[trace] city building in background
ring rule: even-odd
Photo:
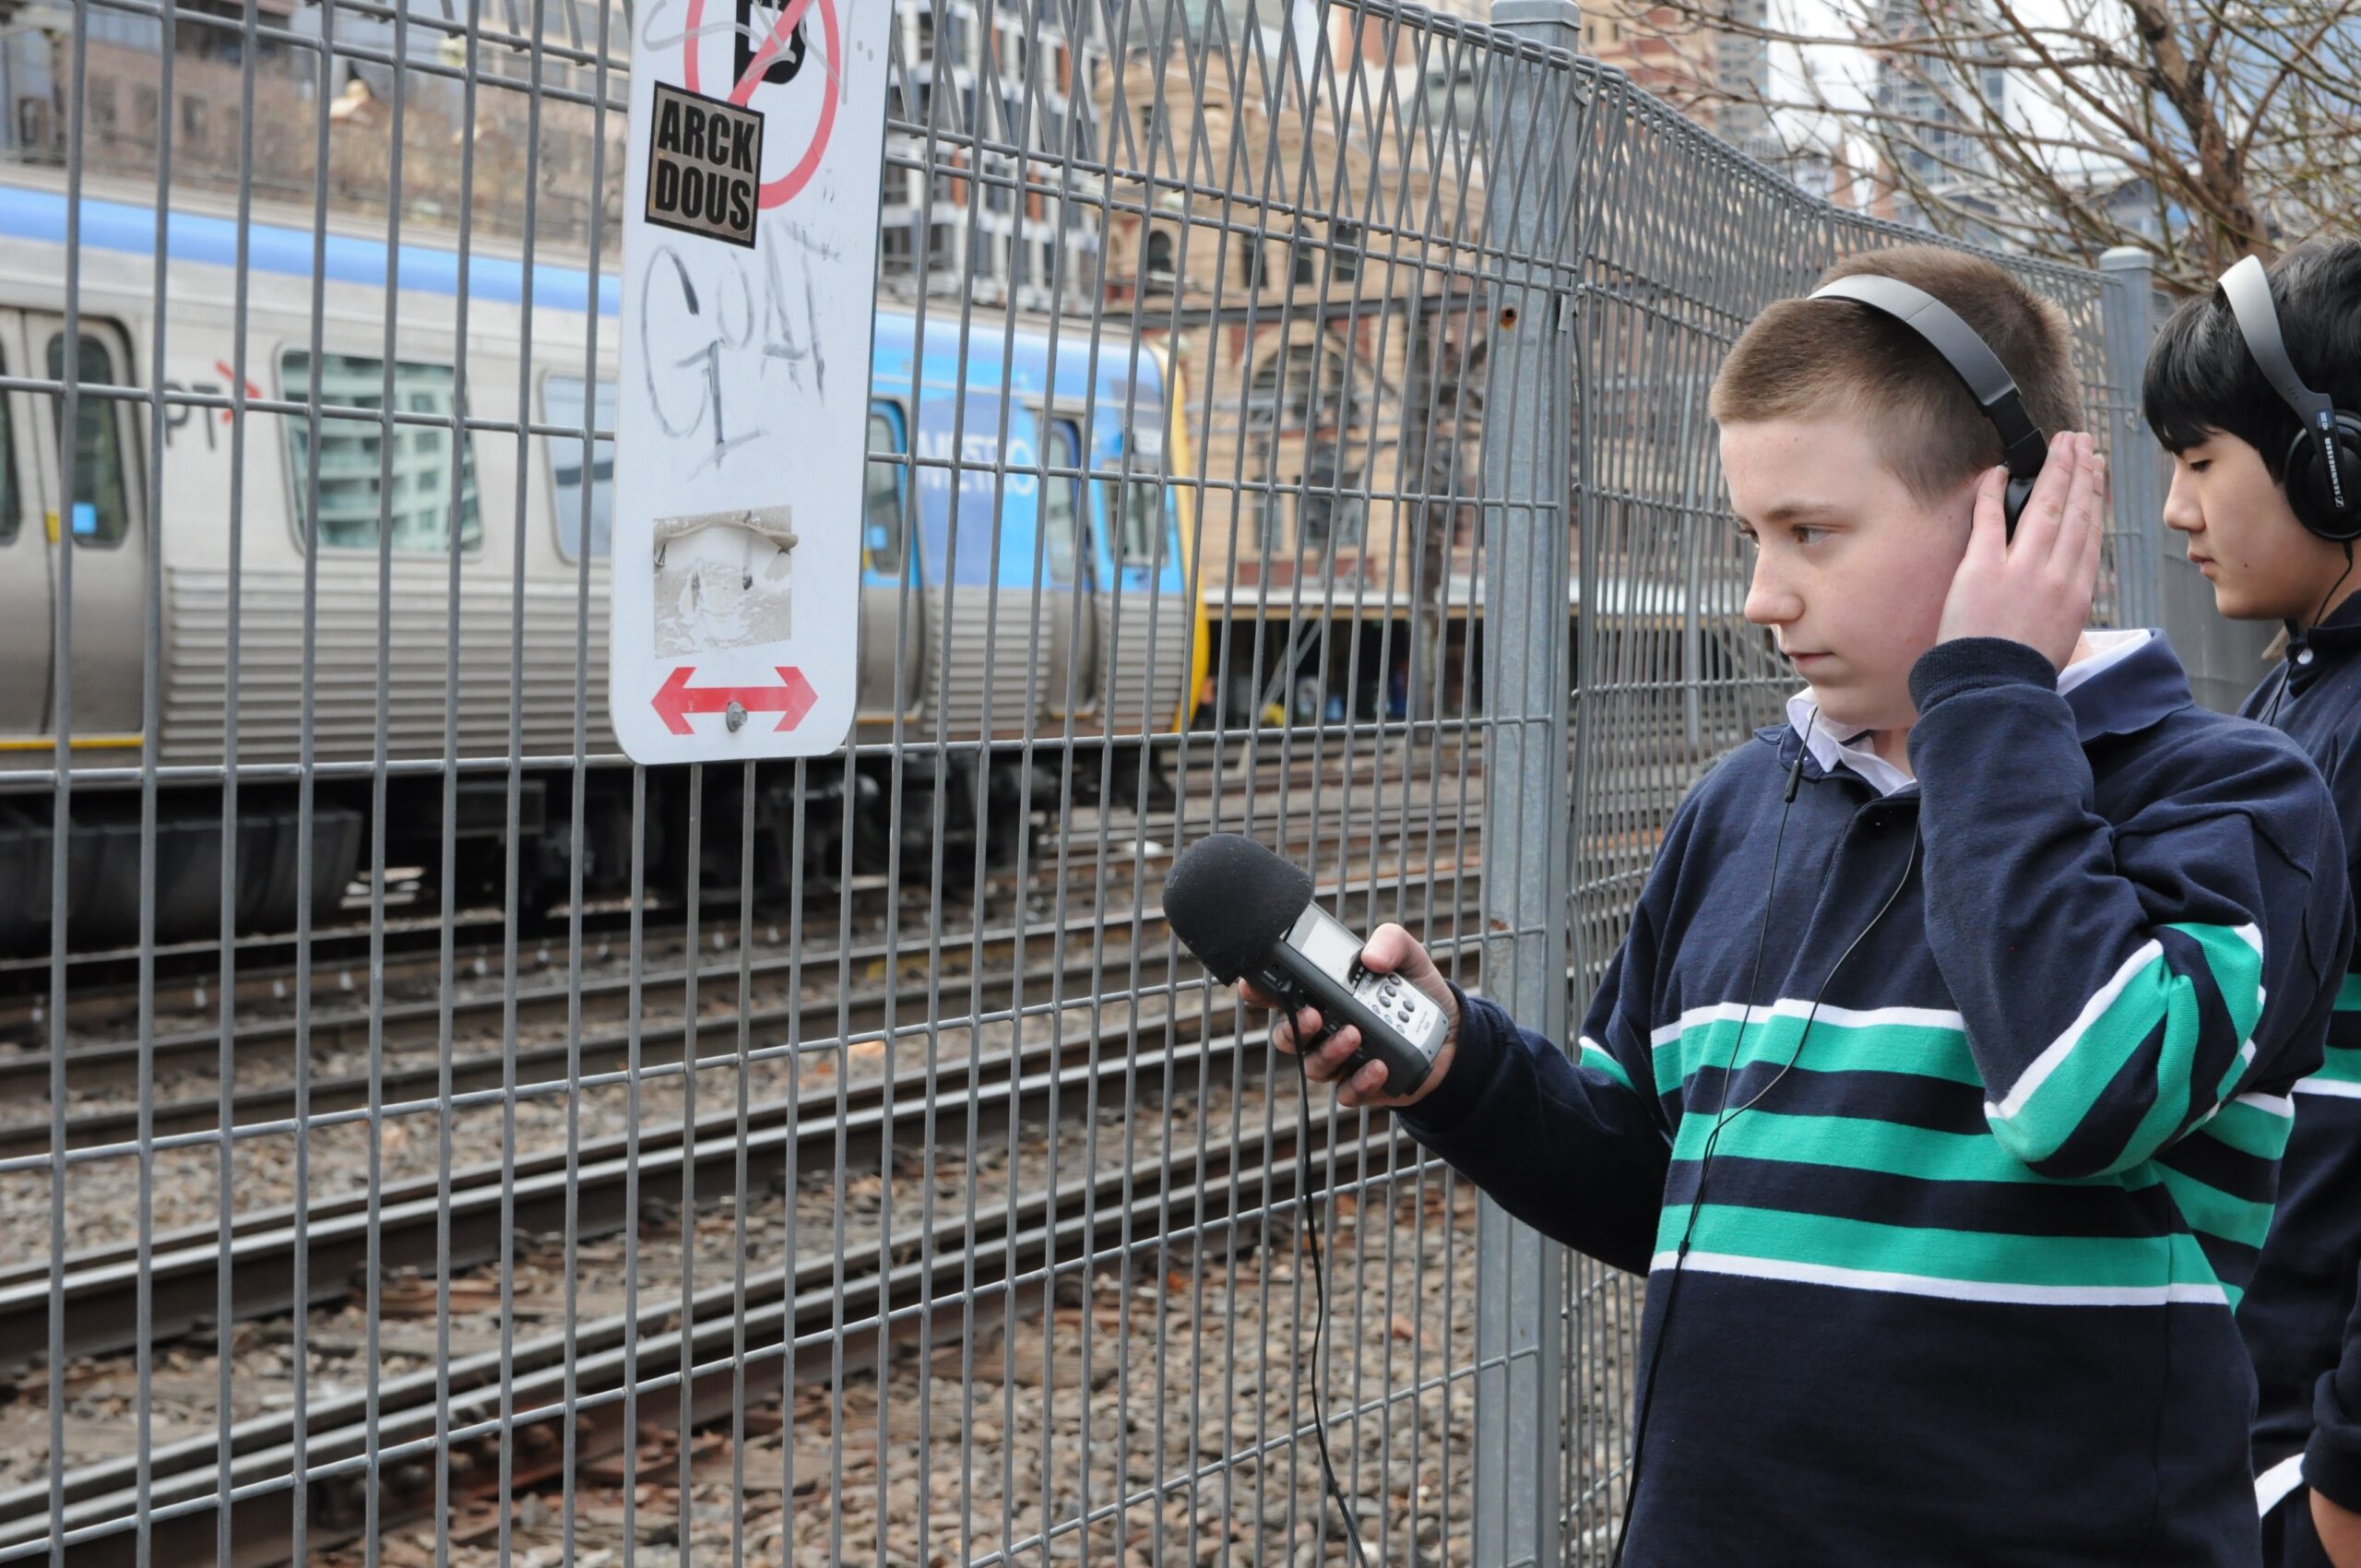
[[[1184,50],[1134,50],[1103,75],[1095,104],[1114,176],[1105,283],[1107,321],[1165,349],[1177,367],[1194,470],[1203,476],[1198,564],[1202,599],[1239,649],[1255,615],[1279,615],[1299,636],[1319,632],[1289,615],[1296,598],[1354,616],[1361,633],[1455,602],[1464,615],[1475,535],[1486,307],[1466,279],[1484,228],[1485,170],[1471,154],[1481,105],[1473,101],[1471,45],[1435,34],[1399,35],[1381,18],[1334,10],[1323,49]],[[1195,77],[1191,63],[1227,53],[1248,68]],[[1191,169],[1230,171],[1192,191]],[[1372,657],[1362,683],[1382,683],[1391,673]],[[1401,635],[1384,657],[1407,659],[1412,638]],[[1214,13],[1192,26],[1227,29],[1233,18]],[[1228,693],[1225,701],[1252,707],[1250,694]],[[1264,661],[1285,673],[1291,653]],[[1265,672],[1243,662],[1249,686]]]
[[[1721,133],[1726,104],[1718,89],[1725,62],[1725,40],[1671,5],[1649,5],[1641,0],[1596,0],[1584,7],[1584,52],[1622,71],[1634,84],[1669,104],[1708,130]]]
[[[1772,89],[1767,0],[1724,0],[1724,9],[1735,24],[1717,32],[1714,39],[1716,84],[1721,91],[1714,126],[1719,136],[1741,150],[1766,162],[1780,163],[1786,149],[1773,122],[1768,105]]]
[[[515,0],[481,6],[472,60],[462,22],[437,0],[409,0],[403,19],[292,0],[256,0],[257,29],[243,32],[244,0],[180,0],[167,38],[165,20],[146,11],[52,0],[0,5],[0,97],[5,102],[6,156],[21,165],[65,167],[75,114],[73,39],[77,18],[85,18],[82,172],[91,193],[153,199],[159,163],[170,163],[172,204],[186,210],[233,209],[242,184],[256,206],[321,208],[332,228],[377,233],[397,208],[405,232],[455,231],[471,207],[471,231],[514,251],[529,234],[539,248],[580,255],[591,243],[594,216],[604,217],[603,248],[619,245],[624,114],[592,108],[603,74],[611,100],[622,93],[621,75],[597,65],[601,45],[597,0],[537,0],[529,12]],[[486,89],[486,80],[530,83],[538,74],[544,89],[537,120],[528,93]],[[320,99],[326,97],[326,168],[320,168]],[[623,58],[623,39],[610,37],[603,47],[611,62]],[[253,76],[248,124],[247,51]]]
[[[1098,287],[1099,193],[1097,181],[1080,171],[1098,161],[1097,133],[1086,105],[1086,88],[1108,53],[1102,5],[1049,0],[980,7],[970,0],[943,0],[938,6],[902,0],[897,6],[880,248],[880,280],[889,294],[959,298],[1026,311],[1087,312]]]
[[[1345,577],[1407,593],[1413,520],[1399,493],[1426,495],[1440,543],[1465,544],[1473,530],[1473,451],[1480,338],[1468,294],[1453,272],[1467,262],[1452,245],[1405,245],[1387,234],[1408,213],[1469,246],[1483,233],[1483,170],[1452,154],[1469,128],[1453,110],[1463,72],[1445,40],[1394,41],[1377,20],[1335,15],[1326,42],[1332,72],[1286,73],[1277,49],[1239,83],[1194,83],[1185,52],[1137,52],[1104,76],[1097,103],[1118,186],[1108,238],[1108,312],[1169,349],[1188,381],[1190,443],[1207,488],[1201,517],[1206,584]],[[1222,189],[1183,190],[1190,147],[1222,169],[1231,147],[1275,148],[1271,159],[1241,160]],[[1399,191],[1380,207],[1373,191]]]
[[[334,227],[376,230],[397,207],[405,234],[456,232],[469,206],[476,236],[582,255],[591,245],[594,213],[604,220],[599,243],[611,259],[619,244],[625,115],[593,104],[622,102],[628,42],[593,0],[492,0],[479,8],[472,68],[463,7],[410,0],[401,21],[375,10],[324,10],[310,0],[257,0],[259,27],[250,43],[240,32],[244,0],[182,0],[171,38],[172,70],[162,69],[166,25],[153,13],[87,6],[83,169],[94,193],[153,191],[155,171],[168,149],[176,206],[231,208],[243,165],[255,204],[324,208]],[[888,296],[935,295],[1026,310],[1087,311],[1097,288],[1098,191],[1053,158],[1095,162],[1094,125],[1074,99],[1106,53],[1101,6],[1038,0],[1038,11],[995,5],[990,28],[974,0],[900,1],[897,11],[880,269]],[[64,169],[74,113],[71,0],[0,0],[0,148],[13,162]],[[537,118],[528,94],[486,89],[487,79],[529,83],[537,71],[544,89]],[[321,98],[327,102],[326,180],[318,168]],[[245,49],[253,51],[252,125],[246,125]],[[334,52],[322,63],[323,25],[333,28]]]
[[[1973,222],[1975,213],[1998,211],[1988,146],[1971,117],[1998,113],[2006,101],[2006,72],[1995,64],[1963,70],[1942,51],[1888,49],[1877,53],[1872,104],[1888,165],[1880,172],[1875,214],[1911,226],[1944,228],[1974,242],[1999,246],[2004,239],[1996,230],[1979,230]],[[1903,45],[1928,33],[1938,16],[1953,31],[1964,21],[1972,28],[1979,10],[1978,0],[1883,0],[1866,30],[1871,39]],[[1968,226],[1937,220],[1944,212],[1964,216]]]

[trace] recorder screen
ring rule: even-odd
[[[1308,930],[1303,931],[1299,949],[1320,968],[1342,983],[1349,984],[1363,944],[1348,928],[1315,909]]]

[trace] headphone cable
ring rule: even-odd
[[[1323,1255],[1320,1239],[1320,1221],[1327,1206],[1323,1200],[1316,1214],[1311,1179],[1311,1126],[1310,1108],[1310,1082],[1302,1051],[1295,1053],[1299,1077],[1299,1157],[1302,1195],[1299,1203],[1304,1216],[1315,1291],[1316,1311],[1314,1330],[1308,1365],[1316,1445],[1328,1494],[1337,1509],[1357,1568],[1369,1568],[1356,1515],[1343,1491],[1331,1457],[1326,1432],[1327,1422],[1321,1378],[1321,1362],[1328,1317]]]
[[[2304,636],[2316,629],[2326,616],[2330,603],[2355,569],[2355,541],[2348,540],[2342,544],[2346,566],[2324,595],[2314,615],[2301,632],[2293,634],[2293,640],[2300,643]],[[2281,681],[2262,721],[2267,726],[2275,727],[2276,716],[2292,680],[2295,662],[2291,659],[2283,662]]]
[[[1666,1313],[1650,1355],[1646,1381],[1635,1421],[1630,1476],[1610,1564],[1621,1564],[1635,1506],[1648,1426],[1666,1341],[1689,1244],[1688,1231],[1684,1231],[1667,1288]],[[1802,766],[1809,751],[1809,738],[1818,712],[1816,706],[1808,719],[1805,734],[1783,790],[1783,807],[1774,842],[1762,919],[1758,927],[1758,941],[1749,979],[1738,1038],[1733,1046],[1731,1060],[1734,1064],[1750,1020],[1776,888],[1785,833],[1800,783]],[[1690,1228],[1693,1229],[1695,1207],[1692,1204]],[[1723,1103],[1726,1105],[1727,1087],[1725,1083]]]

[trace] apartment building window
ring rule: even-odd
[[[153,53],[161,49],[161,21],[153,16],[141,16],[99,7],[90,7],[86,17],[77,18],[77,24],[84,29],[90,40]]]
[[[1364,233],[1358,224],[1339,221],[1332,225],[1330,232],[1329,264],[1333,277],[1339,280],[1352,280],[1359,275]]]
[[[1298,550],[1308,555],[1324,555],[1330,548],[1358,547],[1364,532],[1363,508],[1356,493],[1363,484],[1364,434],[1370,412],[1365,394],[1358,390],[1340,340],[1298,341],[1263,360],[1249,383],[1244,405],[1245,465],[1250,485],[1272,484],[1271,491],[1247,491],[1248,519],[1264,554],[1277,554],[1287,547],[1286,520],[1292,503]]]
[[[1149,292],[1170,293],[1177,281],[1177,247],[1173,235],[1165,229],[1151,229],[1146,236],[1143,271],[1145,287]]]

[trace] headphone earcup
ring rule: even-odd
[[[2332,542],[2348,542],[2361,538],[2361,417],[2340,410],[2335,412],[2337,457],[2349,505],[2340,513],[2328,480],[2327,469],[2310,432],[2298,430],[2285,459],[2284,488],[2296,517],[2308,531]]]

